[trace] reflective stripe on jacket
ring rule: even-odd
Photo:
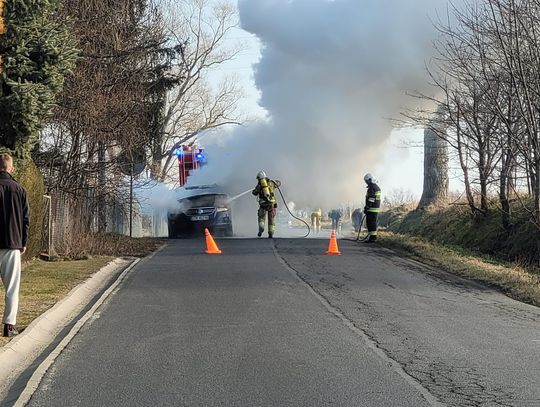
[[[367,190],[365,207],[367,212],[376,213],[380,213],[381,199],[381,191],[378,185],[374,183],[370,183]]]

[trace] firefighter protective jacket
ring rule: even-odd
[[[366,201],[364,211],[366,213],[379,213],[381,204],[381,191],[378,185],[374,183],[369,183],[367,188],[368,188],[366,196]]]
[[[259,182],[252,192],[253,195],[258,196],[260,206],[275,206],[277,203],[276,198],[274,192],[275,189],[281,187],[281,182],[277,180],[272,180],[266,177],[266,182],[267,182],[270,194],[268,197],[264,195],[262,186]]]

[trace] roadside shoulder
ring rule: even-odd
[[[418,260],[423,263],[441,268],[446,271],[466,278],[481,282],[497,289],[514,299],[540,307],[540,274],[512,264],[505,264],[477,256],[462,253],[456,249],[433,243],[417,237],[389,232],[382,232],[381,245],[394,250],[404,256]]]
[[[135,258],[116,258],[103,267],[82,283],[73,288],[65,297],[44,313],[31,322],[23,332],[0,349],[0,363],[3,367],[0,372],[0,389],[7,389],[22,372],[31,365],[36,358],[45,350],[66,325],[82,311],[92,300],[100,292],[120,273],[131,265],[140,260]]]

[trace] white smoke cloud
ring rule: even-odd
[[[217,137],[203,139],[209,155],[209,165],[193,177],[189,183],[217,182],[226,186],[235,194],[255,185],[255,174],[263,168],[271,178],[281,179],[288,199],[300,206],[329,207],[349,202],[362,203],[364,192],[363,175],[377,167],[383,156],[382,149],[392,130],[389,118],[396,118],[404,107],[416,102],[405,93],[414,90],[427,90],[428,79],[424,66],[433,52],[432,43],[436,33],[431,20],[446,4],[444,0],[238,0],[242,27],[257,36],[262,44],[261,59],[254,67],[256,84],[261,93],[260,105],[268,111],[268,120],[240,128],[223,138]],[[397,161],[383,171],[399,172],[401,162]],[[375,174],[379,179],[384,174]]]

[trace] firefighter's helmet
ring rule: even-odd
[[[259,173],[258,171],[257,178],[258,179],[266,179],[266,177],[267,177],[265,172],[264,171],[260,171]]]
[[[364,177],[364,181],[368,184],[376,182],[374,177],[371,173],[367,173]]]

